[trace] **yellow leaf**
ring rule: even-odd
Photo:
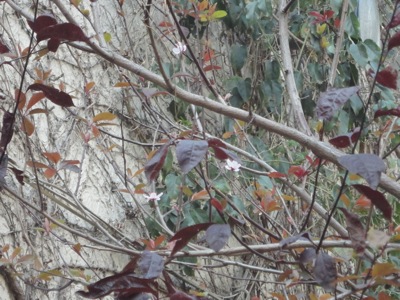
[[[346,194],[342,194],[340,197],[340,199],[344,204],[347,208],[348,207],[350,206],[350,202],[351,202],[349,198]]]
[[[126,82],[119,82],[115,84],[114,87],[130,87],[130,83]]]
[[[138,170],[131,176],[134,177],[141,174],[143,171],[144,173],[144,168],[142,168]]]
[[[12,260],[17,256],[18,256],[21,251],[21,248],[20,247],[16,247],[10,257],[10,260]]]
[[[88,16],[90,15],[90,10],[86,9],[82,9],[81,12],[83,15]]]
[[[328,39],[327,40],[326,36],[322,36],[320,42],[320,44],[321,48],[325,49],[330,45]]]
[[[217,11],[216,11],[212,14],[211,19],[219,19],[224,17],[227,16],[227,12],[223,10],[219,10]]]
[[[356,181],[361,179],[361,176],[358,175],[353,173],[349,173],[349,179],[353,181]]]
[[[317,34],[322,35],[326,29],[327,25],[326,23],[322,24],[317,24],[316,30],[317,32]]]
[[[192,201],[197,200],[202,200],[209,199],[209,193],[208,195],[207,189],[206,191],[205,189],[201,191],[193,194],[191,199]]]
[[[94,123],[101,121],[110,120],[114,120],[117,116],[109,112],[102,112],[93,117],[93,122],[96,122]]]
[[[234,133],[232,132],[225,132],[222,136],[223,139],[227,139],[231,137]]]
[[[287,201],[293,201],[297,200],[297,198],[293,196],[287,195],[283,194],[285,195],[282,195],[282,198]]]

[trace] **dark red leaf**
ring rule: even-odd
[[[24,181],[22,180],[24,180],[23,171],[20,170],[13,167],[9,168],[12,170],[18,182],[22,185],[24,185]]]
[[[332,10],[328,10],[324,12],[324,16],[326,20],[327,20],[333,17],[334,13],[334,11]]]
[[[50,38],[47,44],[47,47],[49,51],[54,52],[56,52],[57,51],[59,46],[61,42],[61,40],[54,38],[51,39]]]
[[[175,241],[176,241],[175,245],[172,251],[171,252],[171,256],[172,256],[177,252],[187,245],[187,244],[190,240],[191,239],[201,231],[205,230],[212,225],[214,224],[212,223],[200,223],[202,224],[198,224],[186,227],[178,231],[170,240],[170,242]]]
[[[366,231],[358,216],[355,214],[348,211],[344,208],[339,208],[344,214],[346,218],[347,229],[349,234],[350,239],[352,242],[352,246],[358,255],[362,255],[364,252],[366,248]]]
[[[325,120],[330,120],[336,111],[338,111],[341,107],[341,106],[345,104],[351,96],[358,92],[359,88],[360,87],[354,86],[353,87],[341,88],[340,89],[332,88],[321,94],[317,103],[317,114],[318,118],[321,118]]]
[[[81,28],[71,23],[61,23],[63,24],[58,24],[47,27],[41,30],[37,34],[37,38],[38,42],[48,39],[55,39],[69,41],[81,41],[86,42],[88,39],[84,33]]]
[[[0,163],[0,187],[6,184],[5,177],[7,175],[8,159],[8,155],[6,154],[4,154]],[[1,157],[1,152],[0,154],[0,159]]]
[[[299,240],[310,240],[311,238],[309,233],[307,232],[305,232],[298,235],[296,235],[283,239],[279,242],[280,247],[283,248],[290,244],[291,244]]]
[[[388,116],[388,115],[400,117],[400,106],[397,107],[397,108],[386,110],[377,110],[374,115],[374,119],[375,118],[382,116]]]
[[[369,199],[370,199],[374,206],[378,208],[383,214],[384,217],[389,221],[391,221],[392,217],[392,208],[390,204],[386,199],[384,195],[381,192],[374,190],[367,186],[361,185],[353,185],[354,188],[360,193],[364,195]]]
[[[395,47],[396,47],[400,46],[400,31],[397,32],[397,33],[392,36],[389,40],[388,45],[388,51]]]
[[[205,72],[213,70],[218,70],[222,69],[222,67],[215,65],[208,65],[207,67],[206,65],[203,69],[204,73]]]
[[[74,106],[71,96],[68,94],[55,88],[47,86],[42,84],[37,83],[29,86],[27,90],[42,91],[46,97],[47,98],[53,103],[62,107],[69,107]]]
[[[324,16],[318,12],[314,11],[310,12],[309,11],[309,16],[311,16],[315,18],[315,21],[314,19],[313,24],[323,23],[325,20]]]
[[[307,248],[301,253],[299,257],[299,261],[303,264],[307,264],[312,262],[316,257],[316,250],[313,248]]]
[[[44,14],[39,16],[33,21],[29,21],[28,19],[28,24],[35,33],[37,33],[46,28],[57,24],[57,21],[52,15],[48,14]]]
[[[1,152],[6,148],[8,144],[11,140],[13,135],[13,128],[14,116],[11,112],[4,111],[2,126],[1,131],[0,148],[0,152]]]
[[[186,174],[200,163],[200,161],[204,159],[208,149],[208,142],[204,140],[181,140],[177,143],[176,150],[176,156],[180,167],[183,173]]]
[[[344,148],[352,145],[359,137],[361,133],[360,130],[360,128],[358,127],[352,132],[342,135],[335,137],[329,140],[329,144],[330,143],[336,147],[339,148]]]
[[[216,158],[222,160],[230,159],[235,161],[239,163],[240,164],[242,163],[241,160],[235,153],[223,148],[217,147],[212,147],[214,151],[215,155]]]
[[[385,171],[386,167],[385,163],[381,158],[376,155],[372,154],[351,154],[349,155],[345,155],[339,158],[338,157],[338,162],[345,168],[350,172],[357,174],[363,177],[367,181],[371,188],[375,190],[379,184],[381,175],[381,173]]]
[[[316,258],[314,267],[313,272],[316,282],[326,290],[331,291],[335,289],[337,274],[335,260],[330,256],[326,253],[320,251]]]
[[[382,85],[393,89],[397,89],[397,78],[398,74],[397,70],[393,69],[393,68],[389,66],[377,73],[376,78],[377,82]]]
[[[141,277],[148,279],[154,279],[159,277],[163,271],[164,269],[164,261],[162,257],[156,253],[155,252],[151,252],[146,250],[142,254],[138,263],[139,264],[137,264],[141,272],[140,273]]]
[[[123,273],[125,274],[119,274],[104,278],[94,283],[87,286],[88,291],[79,291],[75,293],[80,296],[86,298],[94,299],[105,296],[113,292],[129,292],[130,294],[149,293],[156,295],[156,291],[155,291],[148,285],[154,281],[137,278],[134,274],[129,273],[129,274]]]
[[[207,242],[210,247],[216,252],[220,251],[225,245],[227,242],[231,234],[231,230],[229,225],[227,224],[214,224],[207,228],[205,236]]]
[[[222,213],[224,211],[224,207],[222,205],[217,199],[213,198],[210,201],[211,205],[218,210],[218,212]]]
[[[154,181],[157,178],[160,171],[164,164],[165,159],[167,155],[169,146],[171,145],[171,142],[167,142],[162,146],[160,148],[153,156],[151,159],[147,161],[144,167],[147,180],[150,182]]]
[[[8,47],[4,44],[0,42],[0,54],[2,54],[9,53],[10,51]]]
[[[216,138],[212,138],[207,140],[208,144],[209,147],[213,147],[226,148],[226,144],[220,140]]]
[[[398,26],[399,24],[400,26],[400,12],[398,12],[392,19],[390,23],[388,24],[388,28],[393,28]]]

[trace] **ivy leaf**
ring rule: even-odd
[[[52,39],[70,41],[81,41],[86,42],[88,39],[84,33],[81,28],[71,23],[61,23],[63,24],[58,24],[46,27],[40,30],[37,34],[37,38],[38,42],[48,39]]]
[[[315,261],[313,272],[316,282],[327,291],[334,291],[336,283],[337,273],[335,262],[335,260],[330,256],[328,254],[321,251],[318,254]]]
[[[225,245],[227,242],[231,234],[231,230],[229,225],[227,224],[214,224],[207,228],[205,236],[207,242],[212,249],[216,252],[220,251]]]
[[[359,218],[357,215],[348,211],[344,208],[338,208],[342,211],[346,218],[347,229],[349,234],[350,239],[352,242],[352,246],[353,248],[359,256],[362,256],[366,248],[366,231]]]
[[[70,95],[64,92],[52,87],[37,83],[29,86],[28,89],[29,90],[39,91],[43,92],[47,99],[48,98],[53,103],[62,107],[69,107],[74,106],[74,104]]]
[[[350,172],[357,174],[363,177],[367,181],[371,188],[375,190],[379,184],[381,175],[381,173],[385,171],[386,167],[384,162],[381,158],[376,155],[372,154],[351,154],[349,155],[345,155],[339,158],[338,157],[338,162],[345,168]]]
[[[156,253],[155,252],[151,252],[146,250],[142,254],[138,263],[139,264],[137,264],[141,272],[141,276],[143,276],[143,278],[150,279],[154,279],[159,277],[160,276],[164,269],[164,261],[162,257]]]
[[[377,82],[382,85],[396,90],[397,88],[397,80],[398,74],[397,70],[393,69],[393,68],[389,66],[377,73],[376,78]]]
[[[321,118],[325,120],[330,120],[336,111],[338,111],[341,107],[343,105],[347,102],[350,97],[359,91],[359,87],[353,86],[354,87],[340,88],[341,89],[332,88],[321,94],[317,103],[317,114],[318,118]]]
[[[386,219],[390,222],[392,218],[392,208],[390,204],[382,193],[371,188],[367,186],[361,185],[353,185],[354,188],[360,193],[366,196],[383,214]]]
[[[200,223],[202,224],[198,224],[186,227],[180,230],[171,238],[169,242],[171,242],[176,241],[175,245],[172,251],[171,252],[171,256],[172,256],[177,252],[187,245],[187,244],[190,240],[191,239],[201,231],[205,230],[212,225],[214,224],[212,223]]]
[[[144,167],[146,177],[149,182],[153,181],[157,178],[160,171],[163,166],[166,157],[168,152],[168,149],[171,144],[169,141],[162,146],[160,148],[153,156],[150,160],[147,161]]]
[[[238,44],[235,44],[231,46],[231,54],[230,58],[232,67],[235,72],[239,72],[242,68],[244,65],[247,58],[247,50],[246,46]]]
[[[208,142],[204,140],[181,140],[177,143],[176,150],[176,154],[179,165],[183,173],[186,174],[196,166],[205,156],[207,152],[208,148]]]

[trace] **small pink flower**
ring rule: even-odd
[[[178,42],[172,50],[173,53],[178,56],[179,55],[180,55],[187,50],[187,46],[184,44],[180,42]]]
[[[144,196],[147,200],[148,201],[158,201],[160,200],[162,195],[163,195],[163,193],[157,194],[154,192],[151,193],[147,195],[144,195]]]
[[[226,162],[225,168],[228,170],[232,171],[237,172],[240,170],[241,164],[234,160],[227,159]]]

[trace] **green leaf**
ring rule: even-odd
[[[110,33],[106,32],[103,33],[105,34],[103,34],[105,42],[109,43],[110,42],[112,37]]]
[[[246,61],[247,57],[247,50],[246,46],[238,44],[234,44],[231,48],[231,54],[230,58],[233,70],[236,72],[239,72],[244,65]]]
[[[227,12],[223,10],[218,10],[216,11],[212,14],[211,19],[219,19],[224,17],[227,16]]]
[[[179,176],[172,174],[168,174],[165,179],[165,184],[167,189],[167,193],[170,199],[175,199],[178,197],[180,189],[181,179]]]
[[[368,54],[367,49],[363,43],[359,43],[361,44],[352,44],[349,48],[349,52],[353,58],[359,66],[364,67],[368,64],[369,59],[368,58]]]

